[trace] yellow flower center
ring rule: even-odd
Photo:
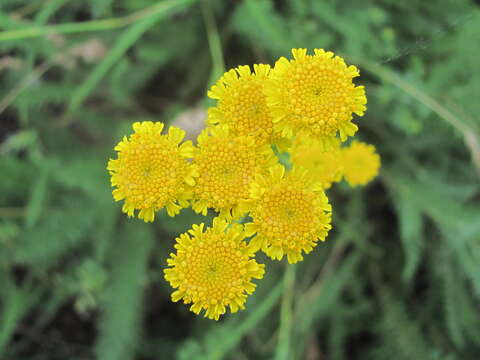
[[[318,240],[323,241],[331,227],[331,207],[326,196],[319,183],[313,181],[305,170],[296,168],[286,175],[283,166],[278,163],[270,168],[268,177],[258,176],[250,189],[250,199],[243,202],[241,206],[249,210],[252,221],[245,225],[247,235],[255,235],[249,242],[252,249],[260,249],[273,259],[281,260],[285,254],[290,263],[295,263],[303,259],[302,252],[309,253],[316,245]]]
[[[232,247],[233,243],[224,240],[224,236],[218,235],[205,242],[200,242],[197,246],[189,248],[185,253],[185,257],[189,261],[183,266],[178,266],[178,271],[184,274],[184,286],[187,290],[190,297],[196,301],[208,301],[212,303],[218,302],[226,297],[234,297],[239,285],[242,281],[243,276],[241,266],[248,260],[248,256],[241,253],[234,247]]]
[[[342,157],[344,168],[344,176],[348,183],[353,186],[360,185],[365,185],[374,178],[378,174],[381,163],[379,155],[375,152],[375,146],[357,141],[353,141],[350,146],[342,149]]]
[[[298,242],[304,242],[303,238],[315,232],[315,227],[316,223],[314,215],[313,194],[309,194],[297,189],[288,189],[282,184],[272,190],[267,192],[263,200],[263,205],[258,208],[254,213],[255,222],[259,224],[262,233],[267,234],[267,237],[272,239],[276,244],[289,247]]]
[[[197,182],[196,193],[199,197],[211,200],[214,207],[219,209],[237,202],[247,194],[248,188],[248,184],[251,180],[254,171],[253,171],[249,158],[250,152],[244,153],[242,148],[237,148],[234,144],[230,144],[225,141],[218,141],[217,144],[226,150],[217,150],[217,146],[206,147],[195,160],[199,167],[200,176]]]
[[[233,129],[233,131],[240,135],[253,135],[265,141],[272,133],[273,124],[263,91],[263,85],[264,79],[260,79],[255,77],[249,77],[247,78],[240,78],[238,82],[226,89],[225,96],[219,100],[218,108],[222,113],[225,119],[228,119],[228,123]]]
[[[177,215],[181,208],[187,206],[192,193],[191,188],[195,183],[196,170],[186,159],[193,155],[193,147],[190,141],[180,144],[184,136],[184,131],[173,126],[169,128],[168,134],[162,135],[163,123],[147,121],[143,122],[137,122],[132,125],[135,132],[118,143],[115,149],[118,154],[118,158],[109,160],[107,168],[111,176],[111,185],[116,188],[112,191],[115,201],[126,200],[121,210],[131,216],[135,216],[135,210],[140,210],[137,216],[147,222],[154,221],[155,212],[165,207],[170,216]]]
[[[351,100],[354,87],[351,80],[351,76],[344,71],[339,71],[337,62],[331,60],[328,62],[309,56],[302,61],[297,60],[290,74],[287,75],[288,81],[285,81],[286,93],[291,96],[291,112],[296,115],[292,120],[306,126],[311,126],[312,131],[324,135],[334,135],[338,128],[340,121],[344,121],[351,116],[352,108]]]
[[[201,212],[207,207],[220,211],[232,209],[243,199],[248,197],[249,185],[253,180],[256,173],[265,169],[274,158],[273,152],[265,146],[261,145],[261,151],[251,138],[225,135],[228,133],[221,133],[216,135],[205,136],[199,146],[199,151],[193,162],[198,168],[199,176],[194,191],[194,197],[201,201],[202,206],[193,205],[197,212]]]
[[[138,143],[133,140],[129,145],[121,154],[118,160],[121,165],[117,172],[118,188],[135,208],[141,209],[152,207],[161,208],[177,194],[184,191],[183,180],[187,173],[187,169],[188,163],[182,158],[178,152],[177,147],[163,138],[153,139],[151,143],[146,143],[142,142]]]
[[[257,144],[264,144],[270,142],[273,131],[273,121],[269,107],[267,105],[264,90],[270,70],[270,65],[256,64],[252,73],[249,66],[240,66],[225,73],[208,93],[209,97],[218,100],[217,106],[209,109],[209,114],[208,121],[212,124],[220,124],[227,125],[235,135],[244,136],[253,136]]]
[[[351,123],[353,112],[362,116],[365,109],[366,99],[363,86],[356,87],[351,80],[359,75],[358,69],[353,66],[347,66],[341,58],[321,49],[314,49],[315,55],[308,55],[306,49],[292,49],[294,60],[281,58],[277,61],[265,87],[266,98],[273,117],[275,131],[279,131],[284,136],[291,138],[299,133],[306,133],[324,141],[326,145],[338,132],[342,141],[356,132],[358,128],[355,124]]]
[[[319,141],[296,141],[291,151],[291,159],[293,164],[298,165],[308,170],[314,180],[320,182],[324,188],[330,188],[332,183],[341,181],[343,165],[341,159],[340,143],[338,141],[333,144],[332,148],[326,149]]]
[[[227,305],[233,313],[243,308],[248,295],[255,291],[255,284],[250,281],[254,278],[262,278],[264,273],[264,265],[258,263],[252,258],[253,254],[244,240],[245,235],[242,224],[229,225],[226,221],[215,218],[212,228],[204,230],[204,225],[194,225],[192,229],[178,238],[175,246],[177,253],[171,255],[167,262],[170,267],[164,270],[166,280],[177,290],[172,294],[172,300],[177,301],[181,299],[186,303],[192,303],[190,310],[198,314],[202,309],[206,310],[205,316],[216,319],[226,311]]]

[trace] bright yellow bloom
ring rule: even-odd
[[[262,249],[270,258],[281,260],[286,253],[289,263],[295,263],[303,259],[302,252],[310,253],[316,245],[318,240],[324,241],[331,227],[331,207],[320,183],[316,183],[307,175],[306,171],[295,168],[289,173],[285,175],[285,168],[278,164],[270,168],[270,173],[268,177],[257,175],[256,180],[252,184],[250,190],[250,199],[242,203],[242,207],[249,210],[252,222],[245,225],[247,236],[256,235],[249,243],[253,250]]]
[[[177,250],[176,254],[171,254],[167,262],[170,267],[164,270],[165,278],[176,291],[172,293],[172,301],[176,302],[182,299],[185,304],[192,304],[190,310],[198,315],[202,309],[206,309],[205,316],[211,319],[219,320],[220,315],[225,314],[227,305],[232,313],[245,308],[244,304],[248,295],[254,292],[256,285],[250,281],[254,278],[261,279],[264,274],[264,265],[258,263],[252,258],[254,254],[244,240],[245,236],[243,225],[235,224],[227,228],[228,222],[215,218],[212,228],[203,229],[205,224],[193,225],[192,229],[178,237],[175,247]]]
[[[192,162],[198,167],[199,175],[194,190],[194,198],[193,209],[197,212],[206,215],[208,207],[220,212],[221,217],[238,217],[238,205],[241,200],[248,197],[250,183],[254,180],[255,173],[266,173],[269,166],[277,161],[269,145],[257,145],[252,137],[231,135],[225,127],[217,127],[205,129],[198,137],[198,150]]]
[[[282,57],[277,61],[266,86],[267,102],[271,109],[275,128],[282,132],[283,136],[290,138],[300,132],[321,140],[327,145],[338,132],[342,141],[356,132],[358,127],[351,122],[353,113],[362,116],[366,108],[366,99],[364,87],[353,85],[352,78],[359,76],[359,70],[354,66],[347,66],[341,57],[336,56],[331,52],[326,52],[322,49],[314,49],[314,55],[307,55],[307,49],[292,49],[293,61]]]
[[[223,124],[229,127],[233,135],[247,135],[254,136],[257,143],[261,144],[271,142],[273,130],[273,123],[264,93],[264,87],[270,71],[270,66],[262,64],[254,64],[254,72],[251,71],[249,66],[240,66],[225,73],[211,89],[208,93],[209,98],[218,100],[216,107],[213,107],[208,110],[208,122],[211,124]]]
[[[185,142],[180,145],[185,135],[184,131],[173,126],[169,128],[168,134],[162,136],[163,123],[147,121],[143,122],[134,122],[133,127],[134,133],[128,137],[124,137],[115,148],[118,154],[118,158],[109,160],[107,168],[111,176],[111,185],[117,188],[112,191],[113,196],[116,201],[125,200],[122,211],[130,216],[135,216],[135,210],[139,210],[138,217],[146,222],[154,221],[155,212],[165,207],[170,216],[176,215],[182,207],[187,207],[192,194],[191,186],[195,184],[195,176],[197,176],[195,169],[186,159],[192,157],[194,149],[190,141]]]
[[[309,174],[315,179],[313,180],[320,182],[325,189],[331,188],[332,183],[338,182],[342,179],[343,169],[343,163],[341,160],[341,153],[340,142],[337,138],[336,140],[331,148],[327,149],[318,141],[306,138],[296,138],[291,151],[291,161],[296,166],[300,166],[308,170]]]
[[[349,147],[342,149],[342,160],[344,167],[344,176],[347,182],[352,186],[361,185],[365,185],[377,176],[381,165],[380,156],[375,151],[375,146],[357,141],[353,141]]]

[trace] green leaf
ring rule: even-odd
[[[321,287],[316,287],[308,304],[304,304],[300,303],[300,310],[308,306],[309,312],[302,311],[298,320],[296,321],[295,330],[301,333],[305,333],[312,325],[313,327],[315,321],[319,321],[322,317],[327,315],[331,308],[339,298],[342,291],[352,279],[352,275],[355,271],[355,267],[359,265],[360,255],[355,253],[346,258],[332,276],[329,276]]]
[[[402,300],[394,296],[386,286],[382,285],[380,289],[381,311],[383,312],[382,323],[382,332],[385,342],[392,344],[392,351],[390,355],[398,359],[429,359],[429,355],[430,351],[422,332],[420,330],[417,322],[413,321],[411,316],[408,313]]]
[[[90,4],[92,11],[94,17],[97,18],[104,15],[106,13],[111,9],[113,2],[113,0],[92,0],[94,1],[90,1]]]
[[[45,164],[45,165],[41,167],[40,172],[33,186],[29,201],[27,206],[26,223],[27,228],[31,228],[35,226],[41,214],[44,209],[44,204],[46,200],[47,196],[47,189],[49,184],[50,168],[49,164]]]
[[[444,304],[446,324],[451,338],[455,345],[461,348],[464,346],[465,342],[463,331],[464,326],[460,306],[462,305],[458,300],[458,296],[459,292],[464,290],[458,280],[458,274],[456,274],[455,268],[451,268],[452,263],[447,262],[444,260],[442,273],[444,281]]]
[[[14,261],[21,264],[38,265],[47,267],[61,260],[62,256],[87,240],[87,235],[92,226],[97,215],[96,210],[92,202],[87,199],[82,198],[66,197],[64,203],[61,207],[49,210],[46,214],[43,214],[42,220],[36,226],[24,230],[15,246],[14,255]]]
[[[405,263],[402,275],[405,281],[410,281],[414,275],[421,259],[423,246],[422,228],[423,222],[421,209],[415,201],[409,185],[406,185],[401,187],[395,202],[397,209],[398,218],[400,229],[400,236],[403,244],[405,255]]]
[[[37,302],[42,291],[42,288],[33,288],[28,285],[24,286],[16,286],[13,280],[7,275],[3,273],[0,273],[0,279],[3,289],[0,293],[1,294],[2,306],[0,313],[0,354],[4,354],[11,337],[17,328],[19,323],[30,309]]]
[[[142,317],[142,306],[143,290],[147,280],[148,260],[153,244],[153,235],[149,226],[135,221],[128,221],[125,226],[123,236],[119,238],[110,258],[112,269],[104,296],[104,311],[100,320],[99,335],[95,349],[98,358],[104,360],[125,360],[134,358],[135,348],[140,336],[140,328],[139,323]]]

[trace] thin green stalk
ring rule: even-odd
[[[79,23],[67,23],[55,25],[36,26],[32,26],[21,29],[0,32],[0,41],[13,41],[38,37],[43,37],[52,34],[65,34],[95,31],[109,30],[125,26],[131,23],[126,18],[114,18],[110,19],[96,20]]]
[[[296,265],[287,264],[284,275],[283,286],[283,294],[280,313],[280,324],[279,333],[275,356],[275,360],[287,360],[292,358],[290,346],[291,341],[291,332],[293,313],[292,309],[293,305],[293,298],[295,283],[295,279]]]
[[[35,25],[20,29],[0,32],[0,41],[11,41],[46,36],[50,34],[66,34],[86,32],[110,30],[127,26],[144,18],[150,17],[156,14],[165,12],[176,6],[189,4],[197,0],[165,0],[132,14],[122,17],[107,19],[87,21],[88,22],[63,23],[65,24],[39,26]]]
[[[44,25],[52,15],[70,0],[53,0],[45,4],[42,8],[35,16],[35,17],[34,21],[36,25]]]
[[[257,0],[244,0],[245,6],[249,13],[251,17],[251,21],[258,29],[262,33],[266,35],[266,36],[272,44],[271,49],[274,49],[275,51],[282,50],[286,50],[292,42],[290,36],[290,34],[284,31],[280,32],[278,26],[275,25],[269,12],[265,11],[263,7],[259,5]]]
[[[329,268],[327,272],[320,275],[320,277],[310,288],[305,296],[299,300],[296,308],[295,321],[295,332],[300,335],[308,332],[311,326],[328,312],[338,299],[342,291],[348,284],[352,277],[352,275],[359,263],[362,256],[358,251],[345,258],[341,256],[341,252],[337,255],[331,255]],[[331,274],[335,268],[335,274]],[[339,264],[341,258],[342,263]],[[325,263],[324,267],[328,266]]]
[[[31,2],[17,10],[14,11],[15,18],[16,17],[24,17],[32,13],[38,9],[39,8],[46,5],[44,3],[49,0],[38,0],[34,1],[32,0]]]
[[[208,42],[213,65],[209,83],[211,83],[221,76],[221,75],[225,70],[225,66],[221,42],[218,30],[210,0],[202,0],[201,5],[202,13],[205,26],[207,33]]]
[[[67,109],[67,115],[64,122],[68,124],[72,119],[70,115],[74,113],[106,74],[116,63],[130,47],[134,45],[137,40],[150,28],[154,25],[162,18],[170,14],[172,10],[181,8],[194,2],[197,0],[173,0],[169,1],[163,1],[151,7],[151,11],[143,16],[121,34],[113,47],[108,54],[93,70],[82,84],[75,90],[70,99]]]
[[[0,310],[0,317],[2,320],[0,324],[0,354],[4,355],[5,351],[20,322],[38,300],[44,290],[41,288],[32,286],[32,276],[28,275],[23,284],[17,287],[14,281],[8,273],[6,272],[0,276],[2,285],[6,290],[3,299],[2,307]]]
[[[53,59],[49,59],[44,62],[34,69],[35,61],[37,57],[37,53],[34,51],[28,54],[25,62],[24,69],[25,76],[23,80],[8,93],[0,103],[0,114],[25,90],[32,84],[34,83],[60,59],[63,54],[56,54]],[[51,16],[52,16],[64,5],[71,0],[50,0],[45,2],[39,11],[34,16],[33,24],[37,26],[42,26],[46,24]],[[20,114],[29,114],[29,105],[26,103],[19,103],[18,105]],[[29,117],[24,115],[19,117],[22,125],[27,125]],[[63,53],[63,49],[59,51]],[[20,27],[24,26],[22,23]]]
[[[10,90],[4,98],[0,100],[0,115],[4,112],[6,108],[10,106],[19,95],[27,88],[41,77],[54,65],[55,61],[48,61],[43,63],[33,70],[28,69],[27,75],[14,87]],[[58,60],[57,56],[54,60]]]
[[[250,332],[264,317],[268,315],[272,308],[274,307],[282,293],[282,284],[277,284],[262,301],[249,311],[249,313],[243,322],[239,324],[226,334],[225,339],[221,339],[224,341],[219,341],[214,350],[207,353],[205,357],[207,359],[224,359],[226,354],[227,354],[240,342],[244,335]]]

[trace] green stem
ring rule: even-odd
[[[221,42],[217,26],[213,15],[213,11],[210,0],[202,0],[201,3],[202,14],[206,29],[210,52],[212,60],[212,71],[210,80],[209,84],[217,80],[225,70],[224,58],[223,55]]]
[[[282,290],[281,284],[277,284],[262,301],[250,310],[245,320],[227,332],[225,338],[221,341],[219,340],[214,349],[206,354],[205,359],[224,359],[226,354],[227,354],[240,342],[244,335],[248,333],[257,326],[257,324],[265,318],[276,304],[281,294]]]
[[[33,26],[20,29],[0,32],[0,41],[11,41],[46,36],[50,34],[66,34],[109,30],[124,27],[146,17],[152,16],[160,12],[165,11],[174,6],[178,5],[191,3],[196,0],[185,0],[181,1],[175,0],[166,0],[129,15],[123,17],[90,21],[84,22],[66,23],[57,25]]]
[[[145,32],[164,16],[169,15],[172,10],[181,7],[189,5],[197,0],[173,0],[169,1],[163,1],[149,8],[151,10],[142,15],[137,15],[136,20],[141,19],[128,28],[120,35],[108,54],[92,71],[86,79],[72,94],[67,107],[67,112],[61,124],[66,125],[74,119],[71,116],[82,104],[90,93],[92,92],[100,81],[124,54]]]
[[[292,358],[291,355],[290,343],[291,337],[291,329],[293,313],[292,308],[295,283],[295,278],[296,266],[294,265],[287,264],[284,276],[283,285],[283,294],[280,313],[280,325],[275,357],[276,360],[287,360]]]

